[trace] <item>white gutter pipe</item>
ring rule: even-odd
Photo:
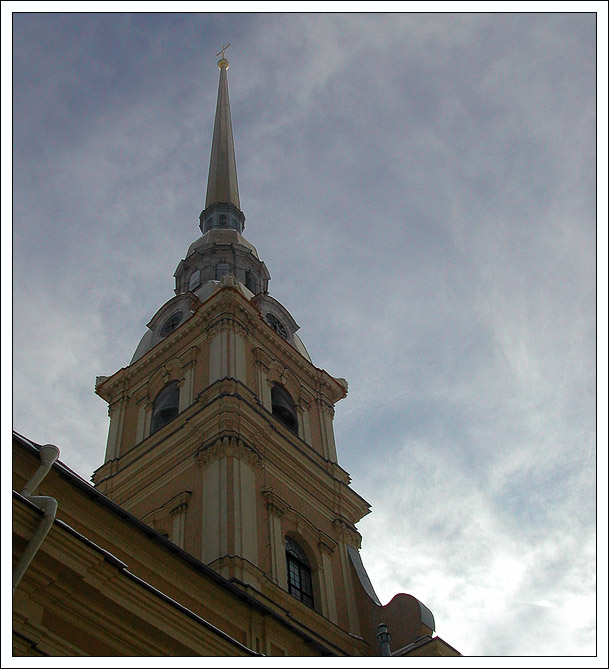
[[[58,504],[55,498],[44,496],[36,496],[32,494],[48,473],[59,456],[59,449],[51,443],[41,446],[39,453],[41,464],[21,492],[23,496],[43,510],[43,516],[39,526],[35,532],[13,571],[13,597],[16,588],[43,542],[54,522]]]

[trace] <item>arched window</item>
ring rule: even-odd
[[[196,288],[201,284],[201,270],[197,268],[191,275],[189,281],[189,285],[188,289],[192,291]]]
[[[157,396],[154,402],[151,425],[151,435],[167,424],[177,416],[179,412],[179,388],[177,382],[172,382],[165,387]]]
[[[245,282],[246,288],[248,288],[252,293],[257,294],[257,289],[256,280],[254,274],[250,271],[246,271],[245,278]]]
[[[275,383],[271,390],[271,394],[272,412],[282,424],[295,434],[298,434],[298,421],[295,406],[291,396],[283,387]]]
[[[291,538],[287,536],[286,541],[286,554],[288,585],[288,592],[293,596],[312,608],[314,605],[312,584],[311,569],[309,561],[303,549]]]
[[[231,269],[229,264],[225,263],[218,263],[215,268],[215,280],[221,280],[225,276],[230,273]]]

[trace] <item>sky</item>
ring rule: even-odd
[[[364,563],[383,605],[399,592],[411,593],[434,612],[437,634],[467,656],[595,656],[597,605],[606,622],[604,595],[606,533],[596,515],[606,516],[606,439],[597,454],[597,390],[605,391],[606,345],[602,330],[597,361],[597,290],[606,286],[605,267],[597,264],[597,235],[606,249],[606,209],[603,195],[597,220],[597,147],[606,147],[605,99],[597,100],[597,3],[577,3],[578,13],[527,13],[478,13],[435,11],[404,13],[400,2],[379,13],[35,13],[27,3],[9,3],[17,13],[12,20],[12,125],[8,127],[9,211],[3,203],[3,248],[12,248],[12,314],[3,310],[3,336],[13,337],[8,380],[13,428],[33,441],[58,445],[62,462],[87,479],[103,462],[108,425],[107,404],[94,394],[95,378],[127,366],[152,314],[173,294],[175,268],[199,233],[198,214],[203,209],[218,81],[217,53],[225,43],[241,205],[246,217],[245,234],[271,272],[270,293],[290,311],[315,365],[349,381],[349,395],[336,405],[335,430],[339,462],[373,510],[359,523]],[[606,78],[606,50],[602,44],[598,66]],[[603,2],[599,36],[606,37],[606,7]]]

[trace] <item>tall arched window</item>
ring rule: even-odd
[[[272,412],[285,427],[295,434],[298,434],[298,423],[295,405],[289,393],[281,386],[275,383],[272,387],[271,392],[271,396]]]
[[[179,412],[179,388],[177,382],[172,382],[159,392],[154,402],[151,425],[151,434],[156,432],[176,417]]]
[[[245,282],[246,288],[248,288],[252,293],[257,294],[257,285],[256,280],[254,274],[250,271],[246,271],[245,278]]]
[[[311,569],[309,561],[303,549],[291,538],[287,536],[286,541],[286,553],[288,584],[288,592],[293,596],[312,608],[314,605],[312,584]]]
[[[215,279],[219,281],[225,276],[230,273],[231,269],[230,265],[227,263],[218,263],[215,267]]]

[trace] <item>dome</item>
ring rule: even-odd
[[[175,329],[193,316],[191,308],[192,293],[203,303],[217,290],[226,285],[230,285],[238,289],[245,298],[255,304],[261,313],[265,311],[264,304],[271,302],[281,309],[286,324],[293,323],[288,340],[300,354],[311,363],[311,359],[301,339],[293,330],[299,328],[282,305],[268,295],[256,296],[244,285],[231,275],[227,275],[221,281],[213,280],[205,282],[190,293],[180,294],[171,298],[160,308],[147,325],[148,329],[141,339],[131,360],[131,365],[150,350]]]

